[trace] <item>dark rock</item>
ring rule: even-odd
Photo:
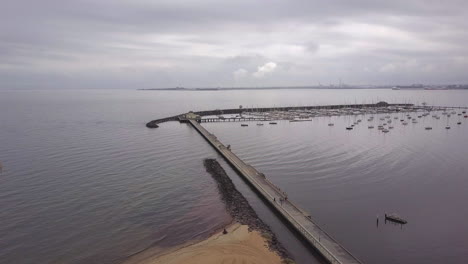
[[[281,244],[277,239],[276,235],[272,231],[268,225],[261,220],[245,198],[237,189],[225,171],[218,162],[216,159],[204,159],[204,165],[208,173],[213,177],[217,184],[219,192],[228,212],[234,220],[241,224],[249,226],[249,231],[258,231],[268,242],[269,249],[275,251],[283,259],[285,263],[291,263],[292,258],[285,248]]]

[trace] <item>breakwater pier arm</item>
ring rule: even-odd
[[[189,114],[195,115],[200,117],[207,116],[217,115],[232,114],[239,114],[251,112],[281,111],[308,110],[324,110],[341,109],[345,108],[354,109],[377,108],[384,107],[398,107],[406,109],[413,109],[413,106],[412,104],[389,104],[385,102],[380,102],[376,104],[363,104],[341,105],[334,105],[312,106],[301,106],[273,107],[263,108],[225,109],[209,110],[205,111],[189,112]],[[181,114],[179,115],[157,119],[150,121],[145,125],[149,128],[157,128],[158,124],[169,121],[186,121],[186,114]],[[414,109],[422,109],[418,107]],[[427,106],[425,109],[429,109]]]
[[[245,163],[223,144],[214,135],[209,132],[195,120],[189,119],[188,121],[224,158],[228,163],[234,167],[237,171],[265,200],[269,202],[286,221],[301,234],[302,238],[308,242],[330,263],[348,264],[355,263],[362,263],[327,233],[318,226],[305,211],[300,208],[288,199],[287,195],[267,179],[264,174],[260,173],[253,167]]]

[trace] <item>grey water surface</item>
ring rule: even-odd
[[[172,122],[163,124],[157,129],[147,129],[144,124],[150,120],[194,110],[259,106],[316,105],[326,104],[386,102],[468,106],[468,91],[320,90],[208,91],[69,90],[0,90],[0,158],[3,168],[0,179],[0,263],[120,263],[128,256],[150,247],[164,248],[203,238],[230,221],[219,198],[215,183],[203,168],[202,159],[209,157],[221,158],[189,125]],[[266,174],[269,179],[289,194],[289,198],[308,211],[322,227],[365,263],[463,263],[468,261],[468,206],[468,120],[455,115],[437,120],[427,116],[405,126],[395,122],[395,129],[387,134],[368,129],[366,117],[322,117],[309,122],[290,123],[282,120],[275,127],[270,125],[241,127],[239,123],[212,123],[204,125],[244,160]],[[220,162],[263,220],[269,224],[299,263],[319,262],[291,232],[255,195],[224,161]],[[402,226],[383,222],[384,212],[397,212],[410,222]],[[363,118],[363,122],[351,131],[343,129],[357,118]],[[424,126],[432,126],[433,130],[425,130]],[[451,130],[444,129],[449,122]],[[326,126],[334,121],[335,127]]]

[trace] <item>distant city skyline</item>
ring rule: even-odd
[[[3,4],[0,15],[0,89],[43,88],[117,88],[142,89],[180,87],[262,87],[335,85],[344,84],[357,85],[468,84],[468,48],[466,44],[468,37],[468,2],[459,0],[438,1],[371,1],[367,0],[345,1],[306,0],[286,1],[277,0],[261,1],[192,1],[106,0],[100,1],[80,0],[69,2],[54,0],[38,1],[9,1]]]

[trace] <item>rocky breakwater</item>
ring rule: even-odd
[[[208,173],[213,177],[217,184],[219,192],[228,212],[235,221],[243,225],[249,225],[249,231],[258,231],[268,242],[268,248],[273,251],[274,251],[282,258],[284,263],[294,263],[290,255],[277,239],[276,235],[272,231],[268,225],[261,220],[245,198],[237,189],[225,171],[218,162],[216,159],[204,159],[204,165]]]

